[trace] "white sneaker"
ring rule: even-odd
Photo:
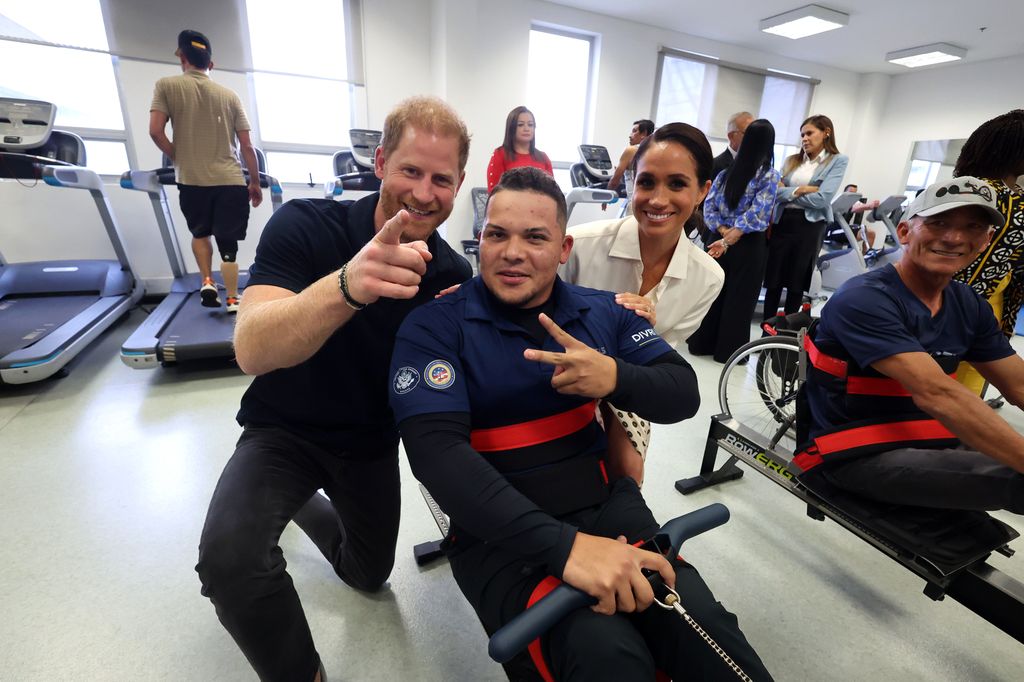
[[[200,291],[201,303],[203,307],[220,307],[221,303],[218,293],[217,284],[210,278],[205,278]]]

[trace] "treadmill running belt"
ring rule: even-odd
[[[217,308],[209,308],[201,306],[199,292],[192,292],[161,335],[158,345],[158,357],[161,362],[169,364],[177,362],[217,358],[232,358],[234,354],[232,342],[236,314],[228,313],[223,305]],[[223,301],[224,291],[219,293]]]
[[[61,296],[10,297],[0,300],[0,357],[29,346],[37,342],[97,301],[98,295],[67,295]]]

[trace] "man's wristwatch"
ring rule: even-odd
[[[364,309],[367,304],[356,301],[351,295],[348,288],[347,277],[347,271],[348,263],[345,263],[338,272],[339,288],[342,294],[344,300],[347,305],[354,310],[358,311]]]

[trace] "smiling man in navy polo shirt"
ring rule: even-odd
[[[400,328],[392,361],[391,400],[413,471],[450,515],[454,528],[445,543],[456,581],[490,633],[522,611],[547,576],[558,578],[598,598],[596,607],[570,615],[545,637],[544,656],[512,661],[558,679],[651,679],[657,667],[678,679],[734,676],[722,658],[677,617],[659,609],[647,609],[654,596],[641,568],[654,569],[678,589],[688,610],[753,679],[771,679],[731,615],[715,599],[693,566],[630,545],[653,535],[659,527],[632,478],[608,479],[603,460],[607,442],[595,415],[596,399],[605,398],[654,422],[676,422],[694,415],[700,403],[693,369],[638,316],[615,303],[613,294],[565,284],[555,274],[572,249],[572,238],[565,234],[566,206],[557,182],[533,168],[520,168],[507,172],[490,196],[480,250],[480,275],[449,295],[413,312]]]

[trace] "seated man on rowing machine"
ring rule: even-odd
[[[994,190],[982,180],[965,176],[931,186],[911,203],[897,230],[904,251],[899,262],[855,277],[844,284],[822,310],[820,319],[805,337],[809,366],[804,391],[809,420],[809,439],[804,438],[794,461],[811,487],[817,475],[836,486],[879,501],[923,507],[1024,512],[1024,438],[987,405],[953,378],[959,360],[970,362],[1010,403],[1024,408],[1024,363],[1004,337],[989,305],[969,287],[951,279],[955,273],[968,264],[988,245],[996,225],[1004,225],[1004,218],[996,208]]]
[[[606,398],[655,422],[676,422],[694,415],[700,403],[694,370],[652,330],[647,321],[615,303],[614,294],[564,284],[555,273],[571,252],[564,197],[554,179],[531,167],[508,171],[490,195],[480,249],[480,276],[410,315],[400,329],[392,361],[391,400],[413,472],[451,517],[452,530],[444,543],[456,580],[490,634],[525,609],[533,596],[559,578],[598,599],[597,606],[572,614],[507,669],[511,676],[566,680],[652,680],[657,668],[677,679],[735,679],[736,671],[673,613],[651,607],[653,592],[642,569],[655,571],[682,595],[683,605],[751,679],[766,680],[771,677],[739,628],[735,617],[719,604],[692,565],[631,546],[656,534],[658,526],[631,477],[608,481],[602,459],[607,441],[595,418],[596,399]]]

